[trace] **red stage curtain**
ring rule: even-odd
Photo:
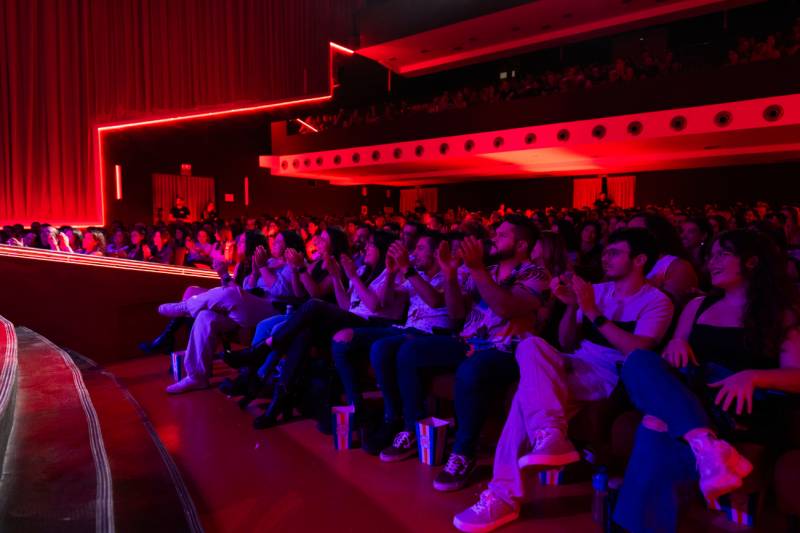
[[[595,202],[602,191],[602,178],[575,178],[573,181],[573,208],[593,207]]]
[[[630,208],[634,207],[635,189],[636,177],[632,175],[627,176],[607,177],[607,187],[608,197],[614,201],[614,205],[623,208]]]
[[[401,189],[400,194],[400,214],[413,213],[417,205],[417,201],[421,199],[428,212],[434,213],[438,211],[438,188],[418,188],[411,189]]]
[[[92,128],[97,124],[234,104],[283,99],[327,92],[329,40],[347,44],[353,32],[353,14],[363,0],[74,0],[2,0],[0,8],[0,223],[40,221],[77,223],[96,222],[100,197],[94,178],[96,141]]]
[[[152,174],[153,202],[153,220],[156,220],[158,208],[163,209],[163,220],[167,222],[169,211],[173,207],[176,196],[181,195],[190,211],[190,216],[189,220],[193,221],[198,219],[209,201],[213,201],[215,197],[214,178],[166,174]]]

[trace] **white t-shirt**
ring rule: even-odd
[[[644,284],[637,293],[625,298],[617,298],[614,294],[614,282],[607,282],[593,285],[597,305],[601,313],[607,318],[635,335],[653,338],[660,343],[670,326],[674,310],[671,300],[662,292],[649,284]],[[617,364],[624,360],[625,354],[610,345],[601,344],[585,337],[574,354],[565,354],[572,362],[571,388],[577,400],[593,400],[608,397],[618,382]],[[583,320],[583,314],[579,309],[577,316],[579,328]],[[594,330],[593,337],[600,341],[602,334]]]
[[[665,255],[659,258],[650,271],[646,276],[646,279],[655,287],[659,288],[663,285],[666,274],[673,262],[679,258],[672,255]]]
[[[375,316],[392,320],[398,320],[402,319],[402,315],[405,304],[404,298],[395,298],[393,305],[389,308],[372,311],[361,300],[355,288],[351,284],[350,293],[350,312],[364,318]],[[375,279],[371,281],[368,287],[377,294],[380,294],[381,289],[386,281],[387,274],[385,268]],[[359,277],[363,272],[365,267],[361,266],[358,271]]]

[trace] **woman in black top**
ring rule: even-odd
[[[777,392],[800,392],[800,337],[797,326],[800,315],[795,289],[788,280],[783,259],[774,243],[764,234],[746,230],[734,230],[720,235],[712,248],[709,267],[714,292],[709,296],[692,300],[682,313],[674,336],[661,357],[651,352],[637,351],[628,356],[622,371],[622,378],[633,402],[646,415],[637,436],[614,517],[615,521],[631,532],[676,530],[681,488],[698,482],[705,497],[711,500],[739,488],[753,466],[725,440],[770,440],[781,412],[774,404]]]

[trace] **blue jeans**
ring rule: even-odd
[[[519,379],[519,370],[513,353],[505,352],[492,348],[477,351],[467,358],[468,345],[458,338],[446,336],[431,335],[412,339],[402,344],[397,353],[397,364],[398,382],[402,398],[406,430],[414,432],[416,422],[426,416],[422,378],[423,372],[456,372],[455,403],[458,426],[453,452],[465,456],[474,456],[481,429],[488,415],[491,403],[488,399],[502,392],[515,381]]]
[[[376,379],[384,397],[384,417],[388,422],[400,418],[400,397],[395,374],[395,359],[398,348],[413,335],[424,335],[422,331],[392,327],[362,327],[353,329],[352,339],[348,342],[332,342],[333,358],[349,402],[355,407],[357,413],[363,412],[363,400],[356,367],[357,361],[368,354],[376,375]]]
[[[628,355],[622,370],[622,379],[633,403],[642,412],[656,417],[668,424],[668,432],[653,431],[642,426],[638,429],[633,452],[628,464],[624,481],[614,513],[614,520],[633,533],[658,531],[671,532],[677,529],[678,513],[687,494],[698,479],[693,452],[682,438],[690,430],[710,427],[710,421],[701,401],[684,383],[678,372],[654,352],[638,350]]]
[[[323,345],[328,346],[335,333],[342,329],[366,326],[369,322],[365,318],[351,313],[327,302],[317,299],[312,299],[303,304],[289,319],[273,332],[273,351],[287,354],[280,380],[281,384],[287,388],[292,385],[312,346],[317,345]]]
[[[267,338],[271,336],[275,328],[286,322],[291,317],[288,315],[276,315],[262,320],[257,326],[251,344],[252,346],[256,346],[264,342]]]

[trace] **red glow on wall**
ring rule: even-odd
[[[77,224],[65,222],[58,225],[70,225],[83,227],[95,225],[104,227],[106,219],[105,192],[104,193],[105,175],[104,133],[135,128],[139,128],[195,120],[213,118],[223,118],[229,116],[249,114],[290,107],[324,102],[333,98],[333,93],[336,86],[334,76],[333,59],[336,52],[350,56],[354,54],[353,50],[333,42],[329,42],[329,89],[328,94],[281,101],[257,104],[249,106],[227,108],[205,112],[191,113],[110,124],[106,124],[97,126],[97,143],[95,179],[100,184],[96,187],[99,197],[99,219],[90,223],[83,223]]]
[[[115,165],[115,200],[122,200],[122,180],[121,165]]]

